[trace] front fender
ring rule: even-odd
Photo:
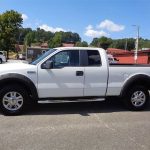
[[[27,77],[23,75],[14,73],[9,73],[7,74],[1,75],[0,78],[0,88],[1,88],[6,85],[8,84],[12,84],[16,83],[16,84],[18,83],[25,87],[29,92],[30,90],[30,93],[34,99],[37,99],[38,97],[37,90],[33,82]]]

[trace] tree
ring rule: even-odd
[[[88,47],[88,43],[85,41],[81,42],[77,42],[75,45],[75,46],[80,47]]]
[[[108,38],[103,36],[104,37],[99,38],[98,42],[99,40],[99,47],[103,48],[103,49],[107,50],[107,49],[111,44],[112,43],[112,39]]]
[[[62,46],[62,43],[69,43],[67,42],[71,43],[69,42],[74,43],[82,41],[81,40],[80,36],[78,35],[80,34],[69,32],[65,32],[62,31],[54,33],[54,35],[51,39],[50,37],[48,44],[50,48],[58,47]]]
[[[49,43],[48,43],[50,48],[60,47],[62,44],[62,36],[63,32],[56,32],[52,40],[51,38],[49,41]]]
[[[16,34],[16,39],[17,39],[19,44],[23,45],[24,43],[24,42],[26,35],[30,32],[32,32],[32,29],[30,28],[19,28],[19,31],[17,35]]]
[[[131,38],[129,39],[127,39],[127,50],[131,50],[135,49],[135,39]]]
[[[28,33],[25,37],[25,45],[29,46],[30,48],[31,46],[31,45],[34,41],[35,37],[35,33],[32,31]]]
[[[12,10],[8,11],[4,12],[6,13],[0,14],[0,45],[1,49],[7,51],[7,59],[9,55],[9,50],[10,50],[14,49],[15,45],[16,42],[17,44],[17,40],[16,37],[19,31],[19,29],[21,26],[23,20],[21,16],[21,14],[16,11]]]
[[[131,50],[135,49],[135,39],[131,38],[119,39],[113,39],[105,37],[100,37],[102,38],[93,38],[93,39],[90,45],[96,47],[101,47],[105,49],[109,48],[108,47],[112,48],[121,49]],[[150,47],[150,40],[145,39],[147,40],[145,40],[141,38],[139,40],[139,48],[145,47],[148,48]]]
[[[93,38],[93,39],[90,45],[96,47],[98,47],[99,39],[97,38]]]
[[[91,44],[91,45],[96,47],[100,47],[106,50],[111,44],[112,43],[112,39],[110,38],[108,38],[103,36],[100,38],[94,38]]]
[[[85,41],[82,42],[82,47],[88,47],[88,43]]]
[[[113,40],[111,45],[109,46],[112,48],[122,49],[131,50],[135,49],[135,39],[131,38],[127,38],[129,39],[117,39]]]
[[[31,46],[31,44],[41,45],[41,43],[48,42],[49,47],[52,48],[62,46],[62,43],[71,43],[69,42],[73,43],[80,42],[81,40],[81,39],[78,33],[69,32],[65,32],[61,31],[59,32],[53,33],[49,31],[46,31],[42,29],[38,28],[35,30],[30,29],[32,28],[21,28],[20,27],[19,32],[16,36],[16,40],[17,38],[19,42],[17,43],[22,44],[23,44],[23,43],[29,46]],[[82,44],[87,46],[87,43],[83,42]]]
[[[44,29],[37,28],[36,32],[35,33],[35,42],[37,42],[42,43],[47,41],[51,39],[52,37],[53,39],[54,34],[52,32],[43,30]]]
[[[82,41],[81,40],[80,36],[78,35],[80,34],[69,32],[62,32],[62,42],[65,43],[71,42],[74,43]]]

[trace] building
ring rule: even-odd
[[[34,60],[38,57],[44,53],[48,50],[50,49],[48,48],[34,47],[28,47],[26,53],[26,57],[27,61],[29,61],[30,62]]]
[[[48,43],[46,42],[41,44],[41,48],[48,48]]]
[[[48,44],[49,43],[44,42],[46,43],[42,43],[40,46],[28,47],[26,53],[26,60],[30,62],[34,60],[42,54],[46,52],[48,49],[49,51]],[[73,42],[69,42],[67,43],[62,43],[62,46],[65,47],[74,47],[75,44]]]
[[[75,43],[71,42],[67,42],[69,43],[62,43],[62,47],[74,47],[75,45]]]
[[[112,48],[108,48],[107,51],[107,53],[113,55],[113,57],[117,59],[118,61],[118,63],[132,64],[135,63],[134,56],[134,52],[133,50],[131,51],[119,49]],[[149,64],[150,62],[150,49],[146,50],[139,50],[138,53],[137,63],[140,64]]]

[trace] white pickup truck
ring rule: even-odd
[[[136,110],[140,110],[144,108],[149,100],[150,78],[150,67],[143,65],[123,65],[117,64],[109,65],[106,51],[100,48],[93,48],[69,47],[66,48],[59,48],[51,49],[45,53],[40,57],[31,63],[29,64],[18,63],[14,64],[4,64],[0,65],[0,105],[2,112],[6,115],[17,115],[22,112],[29,102],[33,102],[49,100],[49,102],[63,102],[94,101],[98,101],[105,100],[106,97],[113,96],[121,97],[127,105],[129,109]]]

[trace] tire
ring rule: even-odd
[[[0,59],[0,64],[2,64],[2,59]]]
[[[0,107],[3,114],[6,115],[12,116],[13,115],[18,115],[22,113],[25,108],[26,104],[27,106],[28,95],[25,89],[18,85],[11,85],[4,87],[0,92]]]
[[[148,89],[147,89],[143,86],[135,86],[131,88],[126,95],[125,99],[124,100],[124,101],[126,105],[129,109],[130,110],[132,110],[137,111],[142,110],[146,107],[149,100],[149,94]]]

